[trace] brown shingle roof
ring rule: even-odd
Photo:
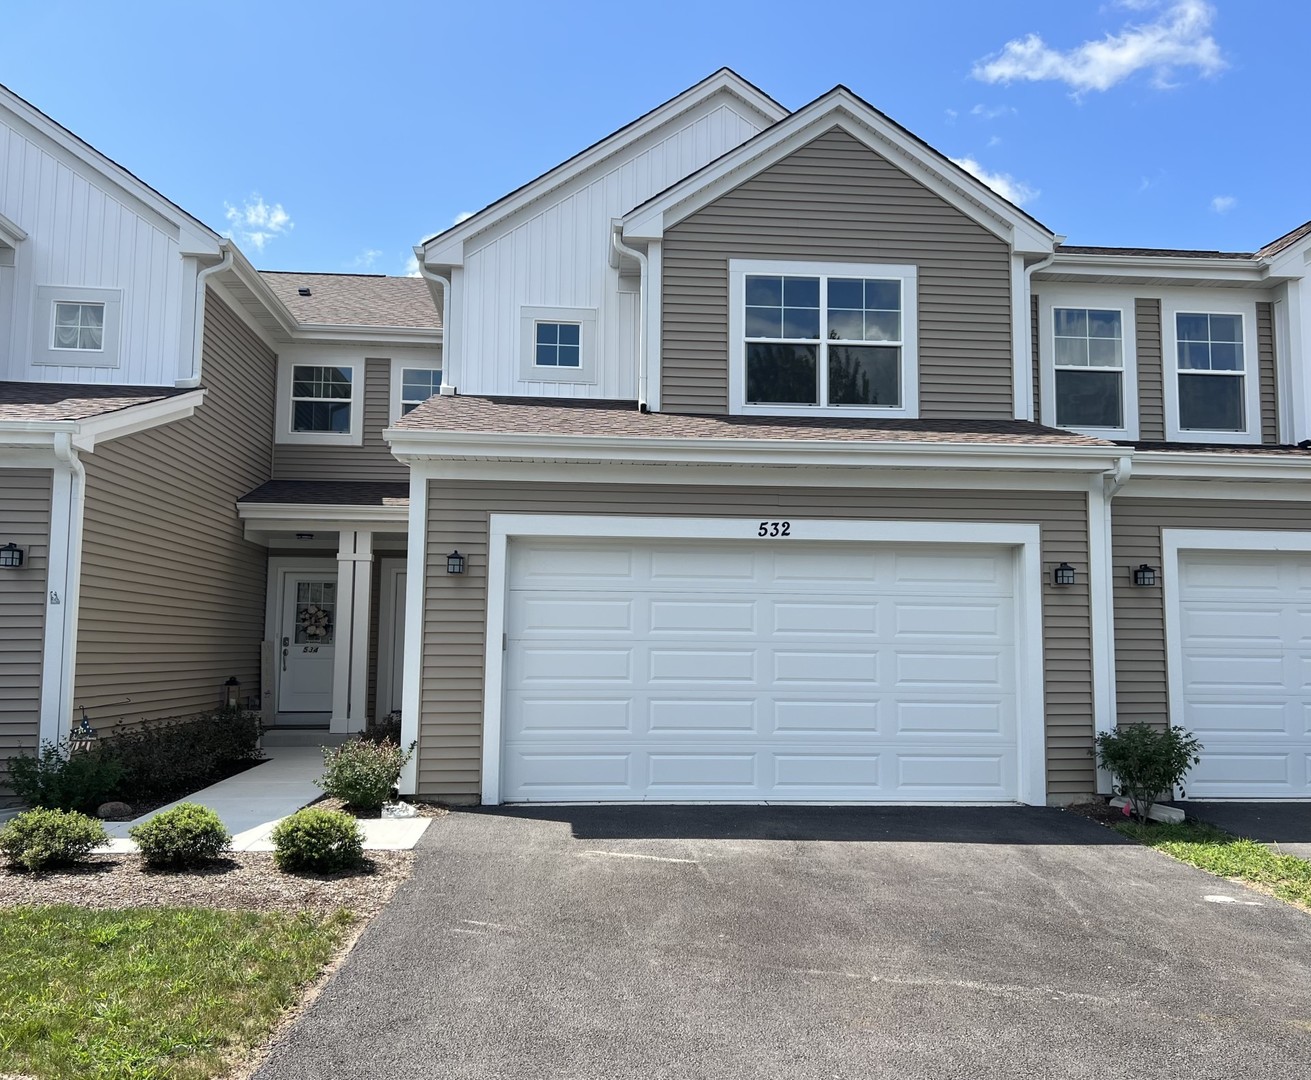
[[[441,311],[425,281],[419,278],[372,275],[261,271],[261,277],[300,323],[313,325],[364,326],[434,330],[441,328]],[[309,289],[309,296],[300,295],[301,289]]]
[[[29,382],[0,382],[0,421],[28,422],[39,421],[76,421],[191,392],[188,388],[166,387],[119,386]]]
[[[687,439],[692,438],[797,441],[904,442],[1053,446],[1112,446],[1111,442],[1015,420],[884,420],[838,417],[711,416],[639,412],[635,402],[546,398],[498,398],[457,395],[433,397],[397,422],[398,429],[421,431]]]
[[[1189,443],[1154,441],[1140,441],[1136,442],[1123,442],[1118,445],[1131,446],[1136,450],[1146,452],[1159,452],[1213,454],[1272,455],[1283,457],[1311,458],[1311,446],[1292,444],[1269,445],[1263,444],[1241,444]]]
[[[1274,240],[1260,249],[1257,253],[1258,257],[1267,258],[1280,252],[1311,235],[1311,221],[1309,221]]]
[[[238,503],[256,504],[342,505],[386,507],[407,507],[409,502],[409,482],[377,482],[272,480],[239,498]]]
[[[1119,256],[1204,259],[1251,260],[1257,258],[1258,254],[1243,252],[1231,252],[1214,250],[1122,247],[1084,246],[1060,244],[1055,249],[1058,254],[1078,254],[1100,256]]]

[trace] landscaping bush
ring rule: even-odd
[[[376,811],[392,796],[403,768],[413,753],[413,745],[407,751],[392,743],[376,743],[354,738],[337,748],[324,748],[325,773],[316,783],[329,795],[341,799],[346,805],[359,810]]]
[[[302,809],[279,822],[272,832],[275,861],[280,870],[330,873],[358,868],[363,861],[363,838],[356,820],[345,812],[311,808]]]
[[[1145,824],[1152,804],[1163,792],[1170,798],[1176,786],[1184,794],[1182,781],[1191,768],[1200,761],[1201,743],[1181,727],[1156,728],[1145,724],[1130,724],[1096,735],[1096,755],[1099,766],[1111,772],[1115,776],[1117,793],[1127,798],[1135,816]]]
[[[385,743],[389,742],[398,746],[401,744],[401,720],[400,713],[396,712],[380,720],[370,720],[365,729],[359,736],[360,740],[376,743]]]
[[[123,769],[119,763],[105,758],[95,749],[87,751],[74,751],[67,740],[61,743],[43,742],[36,756],[18,755],[8,761],[9,782],[18,796],[32,807],[83,812],[91,812],[109,797],[117,792],[123,777]]]
[[[8,863],[32,871],[78,862],[86,857],[93,849],[110,839],[101,821],[80,813],[59,809],[37,808],[25,812],[12,819],[0,829],[0,851]]]
[[[114,762],[122,772],[116,793],[130,802],[175,797],[209,785],[241,763],[262,759],[258,744],[261,732],[259,715],[238,709],[221,709],[201,716],[161,722],[126,730],[116,730],[101,740],[95,749],[104,760]]]
[[[185,868],[201,866],[217,858],[228,850],[231,838],[218,814],[209,808],[193,803],[184,803],[128,830],[129,835],[138,845],[147,865],[154,867]]]

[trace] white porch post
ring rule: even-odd
[[[365,530],[341,530],[339,540],[335,654],[333,677],[331,732],[344,734],[364,730],[367,714],[369,633],[372,575],[372,532]]]
[[[49,540],[39,727],[39,740],[57,742],[69,733],[73,709],[78,598],[80,575],[84,472],[68,435],[60,433],[56,438]]]

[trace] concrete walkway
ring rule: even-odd
[[[112,838],[109,852],[134,852],[137,845],[128,838],[128,829],[184,802],[198,803],[217,812],[232,835],[234,851],[273,851],[270,836],[278,821],[322,796],[322,791],[314,782],[323,774],[323,755],[317,746],[267,746],[265,762],[133,820],[105,824]],[[360,820],[367,850],[405,850],[413,847],[432,819],[428,818]]]

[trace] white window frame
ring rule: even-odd
[[[838,416],[860,418],[918,418],[918,348],[917,269],[914,265],[731,259],[729,263],[729,410],[731,414],[790,416]],[[902,294],[901,403],[898,407],[746,403],[745,279],[749,275],[868,278],[900,281]],[[825,350],[821,348],[817,362],[820,402],[826,401],[828,380]],[[827,303],[821,303],[821,346],[827,322]]]
[[[279,376],[277,410],[277,435],[276,442],[286,444],[356,446],[362,445],[363,428],[365,360],[357,357],[343,358],[310,353],[305,355],[286,355],[279,357]],[[292,429],[293,408],[292,393],[293,373],[296,366],[318,366],[347,368],[351,369],[351,417],[349,430],[345,432],[300,432]]]
[[[597,384],[597,310],[593,308],[524,306],[520,310],[520,379],[525,382],[565,383],[570,384]],[[537,366],[536,361],[536,328],[538,323],[577,323],[580,328],[580,366],[574,367]]]
[[[1053,288],[1044,284],[1039,293],[1039,344],[1041,407],[1041,422],[1046,425],[1096,437],[1125,441],[1137,441],[1140,436],[1138,371],[1136,351],[1137,331],[1135,317],[1135,297],[1132,292],[1089,288]],[[1054,310],[1058,308],[1067,309],[1111,310],[1120,312],[1122,339],[1122,426],[1117,428],[1101,427],[1073,427],[1058,425],[1057,418]],[[1108,368],[1086,370],[1116,370]]]
[[[46,285],[37,287],[37,319],[33,336],[32,363],[36,365],[114,369],[120,367],[120,353],[122,289]],[[100,305],[103,309],[102,347],[98,350],[55,348],[55,315],[57,304],[69,304]]]
[[[395,424],[402,416],[403,375],[406,370],[415,371],[430,371],[443,372],[442,382],[446,381],[441,359],[421,359],[393,357],[390,362],[389,389],[389,418],[391,424]]]
[[[1260,369],[1256,317],[1256,298],[1235,297],[1231,292],[1200,291],[1165,294],[1161,300],[1164,399],[1166,441],[1242,445],[1253,445],[1262,443],[1260,399]],[[1181,373],[1178,362],[1177,318],[1178,314],[1241,315],[1243,328],[1244,432],[1182,429],[1180,425],[1178,380]]]

